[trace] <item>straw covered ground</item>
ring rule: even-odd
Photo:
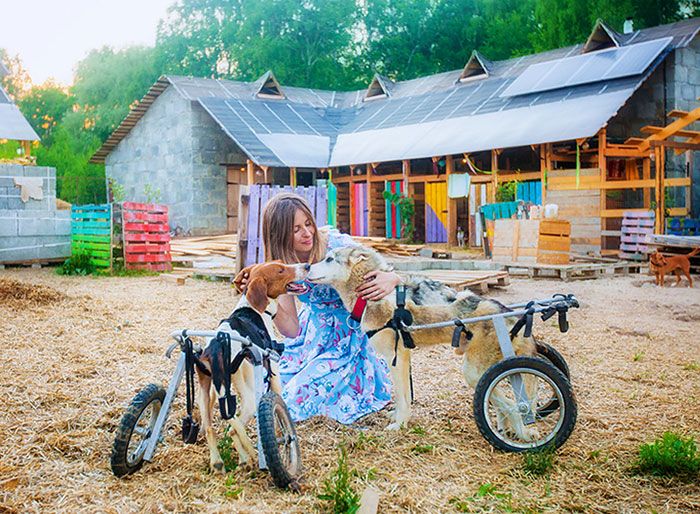
[[[185,512],[321,512],[328,507],[317,498],[327,477],[336,468],[339,443],[347,445],[354,486],[360,493],[369,484],[380,492],[380,512],[457,512],[457,508],[480,512],[696,512],[700,511],[700,484],[635,475],[631,469],[640,443],[650,441],[668,430],[700,436],[700,288],[656,288],[647,276],[564,284],[553,281],[514,280],[509,288],[490,294],[506,302],[573,291],[582,300],[582,308],[572,313],[570,334],[560,335],[552,322],[538,324],[536,332],[566,355],[579,405],[579,423],[569,441],[558,453],[550,476],[536,479],[524,473],[522,457],[494,451],[479,434],[471,415],[471,391],[462,383],[458,362],[448,346],[418,350],[414,353],[415,415],[411,428],[395,434],[383,431],[387,419],[380,413],[361,420],[358,427],[346,427],[318,418],[298,425],[306,473],[301,494],[277,491],[266,474],[238,468],[225,477],[208,473],[208,452],[201,438],[197,445],[183,445],[178,428],[184,409],[184,397],[178,399],[164,440],[151,464],[124,480],[111,476],[109,458],[115,428],[127,403],[141,387],[151,382],[166,383],[175,365],[163,356],[171,329],[189,327],[212,328],[232,310],[233,294],[226,284],[192,281],[181,287],[154,277],[121,278],[59,277],[50,270],[0,270],[0,333],[3,337],[0,370],[0,512]]]

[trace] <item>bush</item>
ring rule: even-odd
[[[657,438],[653,443],[640,445],[639,458],[637,464],[637,470],[642,473],[650,474],[656,476],[684,476],[689,477],[700,473],[700,455],[698,455],[696,441],[691,437],[685,438],[673,432],[665,432],[661,438]]]
[[[75,251],[57,270],[58,275],[76,275],[83,276],[94,273],[96,271],[96,267],[92,262],[90,254],[83,251]]]

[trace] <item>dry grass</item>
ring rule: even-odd
[[[480,436],[471,417],[471,393],[459,378],[458,363],[448,347],[416,350],[414,364],[416,399],[413,427],[398,434],[382,431],[387,422],[382,412],[366,418],[353,428],[319,418],[298,426],[306,472],[301,495],[275,490],[267,474],[238,468],[227,478],[207,473],[208,453],[203,443],[188,447],[179,440],[178,424],[184,410],[184,398],[179,398],[155,461],[125,480],[112,477],[108,463],[113,433],[126,404],[139,388],[150,382],[166,382],[175,365],[163,357],[169,331],[179,327],[211,328],[232,309],[232,294],[223,284],[195,281],[185,286],[170,285],[155,277],[124,278],[60,277],[47,270],[6,270],[0,272],[0,332],[3,336],[0,373],[0,512],[76,511],[127,512],[193,511],[224,512],[319,512],[324,504],[318,498],[323,482],[336,467],[339,443],[346,442],[355,487],[360,491],[369,483],[381,492],[380,512],[442,512],[473,511],[697,512],[700,507],[700,486],[696,483],[634,475],[631,470],[639,446],[668,430],[697,435],[700,430],[700,373],[695,365],[700,347],[700,296],[697,288],[658,289],[635,277],[570,284],[517,280],[497,298],[508,301],[564,291],[577,293],[584,307],[571,315],[571,333],[560,336],[553,321],[536,328],[568,358],[579,405],[579,423],[568,443],[559,452],[549,476],[536,479],[522,471],[522,457],[495,452]],[[41,285],[19,295],[22,286],[9,280]]]

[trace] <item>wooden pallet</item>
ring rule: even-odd
[[[612,276],[617,274],[626,275],[630,273],[639,273],[644,265],[634,262],[619,261],[614,263],[572,263],[564,265],[511,263],[503,264],[507,271],[513,276],[526,276],[530,278],[550,278],[560,279],[566,282],[574,280],[602,278],[608,276]]]
[[[644,211],[640,212],[632,211],[625,211],[621,229],[621,239],[619,255],[621,258],[640,261],[645,261],[647,258],[648,247],[646,242],[648,237],[654,233],[655,215],[654,211]]]
[[[125,201],[122,205],[122,224],[124,248],[125,269],[139,269],[153,271],[168,271],[172,269],[170,249],[170,238],[168,220],[168,207],[164,205],[146,204]]]
[[[469,289],[478,293],[487,293],[490,287],[504,287],[509,285],[509,273],[506,271],[495,271],[491,270],[487,271],[477,270],[423,270],[419,271],[397,271],[401,276],[420,276],[429,278],[443,283],[457,290],[462,290]]]

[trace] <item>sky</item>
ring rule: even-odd
[[[167,7],[176,0],[0,0],[0,48],[6,49],[11,56],[19,55],[24,67],[29,73],[34,84],[40,84],[50,77],[65,85],[73,83],[73,67],[92,50],[107,45],[118,49],[133,45],[154,45],[158,21],[165,16]]]

